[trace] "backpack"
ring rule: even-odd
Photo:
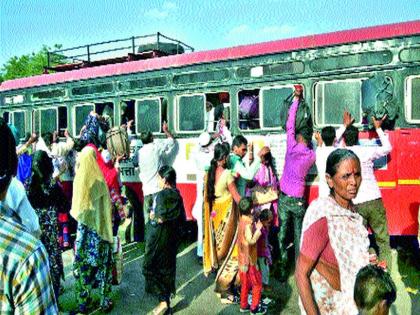
[[[308,128],[313,130],[313,124],[311,114],[309,107],[303,98],[300,102],[296,115],[295,130],[296,132],[304,128]],[[293,93],[284,100],[280,107],[280,125],[285,131],[288,117],[289,110],[292,104],[293,98]]]
[[[362,81],[361,91],[362,97],[362,110],[367,119],[367,123],[371,123],[371,117],[373,116],[378,119],[382,118],[385,115],[387,115],[387,120],[395,120],[398,114],[398,106],[394,98],[394,89],[392,79],[382,74],[377,74],[370,78]]]

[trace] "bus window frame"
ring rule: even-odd
[[[328,82],[328,83],[343,82],[359,81],[361,85],[363,81],[369,79],[368,77],[362,77],[358,78],[335,79],[318,81],[314,82],[312,87],[313,95],[312,93],[313,101],[313,111],[314,119],[313,117],[314,125],[318,127],[322,127],[322,128],[327,126],[338,127],[342,126],[342,123],[335,124],[329,123],[319,123],[317,118],[318,116],[318,109],[316,89],[318,84]],[[363,100],[362,97],[361,86],[360,87],[360,115],[359,120],[354,121],[353,125],[357,127],[361,127],[362,125],[363,114],[362,105]],[[325,98],[325,90],[323,90],[323,101]],[[325,110],[323,115],[325,116]],[[324,120],[325,122],[325,117]]]
[[[24,134],[26,134],[27,127],[26,124],[27,122],[26,111],[21,109],[15,109],[17,110],[12,110],[8,111],[9,113],[9,123],[16,127],[15,124],[15,119],[14,114],[17,112],[22,112],[24,116]],[[25,138],[25,136],[18,139],[20,139],[20,140]],[[12,120],[11,118],[12,116]]]
[[[95,109],[95,103],[86,102],[84,103],[78,103],[72,106],[72,133],[74,138],[80,138],[80,132],[79,130],[79,134],[76,134],[76,113],[76,109],[77,107],[88,106],[92,106],[94,111]]]
[[[157,135],[162,134],[161,128],[162,124],[162,98],[164,97],[156,96],[149,96],[151,97],[137,98],[136,98],[131,99],[135,101],[134,106],[134,111],[135,115],[134,119],[135,127],[135,132],[136,134],[140,134],[141,133],[138,129],[138,125],[137,116],[138,113],[137,104],[139,101],[152,100],[159,100],[159,116],[160,124],[159,122],[160,130],[159,132],[152,132],[152,134]]]
[[[185,131],[180,130],[179,125],[179,119],[180,117],[179,112],[180,98],[183,97],[202,96],[203,98],[203,113],[205,114],[206,112],[206,93],[192,93],[188,94],[181,94],[175,95],[175,112],[176,114],[174,118],[175,120],[175,129],[177,133],[182,134],[199,134],[207,130],[205,123],[206,119],[205,115],[204,118],[203,116],[204,124],[203,129],[201,130]]]
[[[405,82],[404,87],[405,91],[404,92],[404,97],[405,117],[406,121],[411,124],[416,124],[420,123],[420,119],[413,119],[412,116],[412,107],[413,109],[412,102],[412,83],[413,79],[418,78],[420,79],[420,74],[416,74],[414,75],[410,75],[405,78]]]
[[[35,109],[35,110],[39,111],[39,130],[41,135],[43,134],[42,125],[42,114],[41,112],[45,110],[50,110],[52,109],[56,111],[56,124],[57,128],[58,129],[54,130],[58,132],[59,126],[58,108],[59,106],[57,105],[52,106],[54,107],[43,107]]]
[[[264,104],[263,91],[273,89],[277,89],[291,87],[292,91],[293,92],[295,84],[299,84],[301,83],[296,83],[294,84],[290,83],[290,84],[279,85],[267,86],[261,87],[259,93],[260,102],[261,106],[259,106],[260,118],[260,124],[261,128],[258,129],[261,130],[268,130],[279,131],[284,129],[280,126],[276,127],[265,127],[264,124]],[[239,122],[239,118],[238,116],[238,120]],[[239,108],[239,103],[238,106]]]

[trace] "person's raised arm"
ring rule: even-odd
[[[295,146],[297,143],[295,137],[295,128],[296,116],[299,104],[300,101],[297,99],[293,99],[293,101],[288,113],[288,117],[286,125],[287,139],[287,146],[288,150],[291,147]]]
[[[340,143],[342,139],[344,133],[347,127],[351,126],[354,122],[355,120],[352,116],[348,111],[344,111],[343,116],[343,123],[336,131],[336,141],[334,145],[335,146],[340,146]]]
[[[165,134],[167,138],[163,141],[159,143],[157,147],[158,149],[159,154],[163,154],[168,155],[173,151],[171,150],[175,147],[175,143],[173,135],[170,132],[168,126],[166,122],[163,122],[162,126],[162,130]]]
[[[37,141],[37,135],[34,133],[33,133],[26,143],[21,146],[17,149],[16,153],[18,156],[26,152],[26,151],[31,145]]]
[[[164,120],[162,127],[162,130],[165,134],[167,138],[173,138],[173,136],[170,132],[167,124]]]

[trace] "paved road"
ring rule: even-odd
[[[176,314],[197,314],[201,315],[214,314],[239,314],[239,305],[222,305],[214,293],[214,277],[207,278],[203,275],[202,267],[198,262],[195,255],[195,243],[184,245],[178,255],[177,264],[177,292],[172,304]],[[144,292],[144,279],[141,272],[141,267],[143,259],[143,245],[136,243],[124,245],[124,267],[123,280],[121,285],[113,287],[114,310],[109,314],[150,314],[152,309],[156,306],[157,302],[154,297]],[[273,301],[270,305],[269,314],[299,314],[297,292],[292,275],[284,285],[272,280],[273,290],[272,295]],[[64,254],[66,277],[64,294],[60,297],[60,306],[64,314],[76,308],[75,296],[73,287],[74,279],[71,270],[72,253],[69,251]],[[410,287],[420,287],[420,273],[407,269],[403,277]],[[413,305],[412,314],[420,314],[420,292],[410,295]],[[90,314],[102,314],[97,308]],[[94,295],[94,299],[98,300],[98,295]]]

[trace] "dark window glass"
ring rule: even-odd
[[[136,111],[137,115],[136,118],[136,122],[137,132],[139,133],[147,131],[153,132],[155,133],[160,132],[161,120],[161,105],[160,99],[150,99],[146,100],[138,100],[136,103]]]
[[[190,84],[195,83],[206,82],[223,81],[228,79],[229,77],[229,71],[225,69],[221,69],[223,70],[218,70],[198,72],[189,73],[181,74],[174,75],[174,76],[173,80],[174,84]]]
[[[14,112],[13,115],[13,125],[17,128],[18,132],[19,138],[24,138],[25,136],[25,113],[23,112]]]
[[[60,137],[64,137],[64,130],[68,128],[67,121],[67,107],[61,106],[59,107],[58,108],[58,121],[59,135]]]
[[[7,123],[9,123],[9,112],[3,112],[2,116],[3,118],[6,122]]]
[[[95,94],[101,93],[112,92],[113,91],[113,87],[112,83],[106,83],[102,84],[90,85],[86,86],[78,87],[72,89],[72,94],[76,96],[78,95]]]
[[[119,83],[119,89],[122,90],[133,90],[145,88],[151,88],[155,87],[164,86],[167,84],[167,78],[163,76],[161,77],[149,78],[145,79],[133,80],[122,82]]]
[[[86,119],[90,113],[90,112],[94,110],[94,106],[92,105],[81,105],[83,106],[79,106],[75,107],[75,126],[74,135],[79,135],[80,131],[84,124]]]
[[[36,101],[37,100],[52,98],[64,97],[65,95],[65,90],[63,89],[57,89],[53,90],[37,92],[32,94],[32,100]]]
[[[205,100],[203,95],[195,95],[191,96],[180,96],[178,104],[178,129],[181,131],[200,131],[204,130],[204,118],[205,114],[204,109]]]
[[[417,78],[413,78],[411,82],[412,83],[411,94],[411,119],[420,120],[420,79],[418,76]]]
[[[339,56],[335,56],[320,58],[313,60],[310,64],[310,68],[315,72],[322,71],[335,70],[356,67],[378,65],[389,64],[392,60],[392,53],[389,51],[379,51],[377,52],[368,52],[364,53],[343,55]]]
[[[281,88],[276,88],[266,89],[262,90],[262,95],[263,101],[262,99],[263,113],[263,127],[268,128],[280,127],[280,117],[279,112],[284,100],[293,93],[293,88],[289,87],[285,87]]]
[[[411,48],[403,49],[400,53],[400,60],[404,62],[416,62],[420,61],[420,47],[415,47],[417,48]]]
[[[316,106],[316,113],[317,123],[323,125],[329,124],[340,125],[342,122],[342,115],[345,110],[349,111],[356,120],[356,123],[361,122],[361,80],[354,80],[350,81],[322,82],[316,84],[315,92]]]
[[[304,66],[303,62],[297,61],[292,62],[278,63],[266,65],[262,65],[263,69],[263,76],[278,75],[298,74],[304,72]],[[251,77],[251,69],[256,66],[246,66],[238,68],[236,72],[238,77]]]
[[[114,104],[111,102],[106,102],[104,103],[95,103],[95,112],[102,116],[107,123],[108,123],[109,127],[113,127],[114,125]]]
[[[49,132],[53,132],[57,130],[57,111],[54,107],[50,109],[43,109],[39,112],[41,112],[41,133]]]

